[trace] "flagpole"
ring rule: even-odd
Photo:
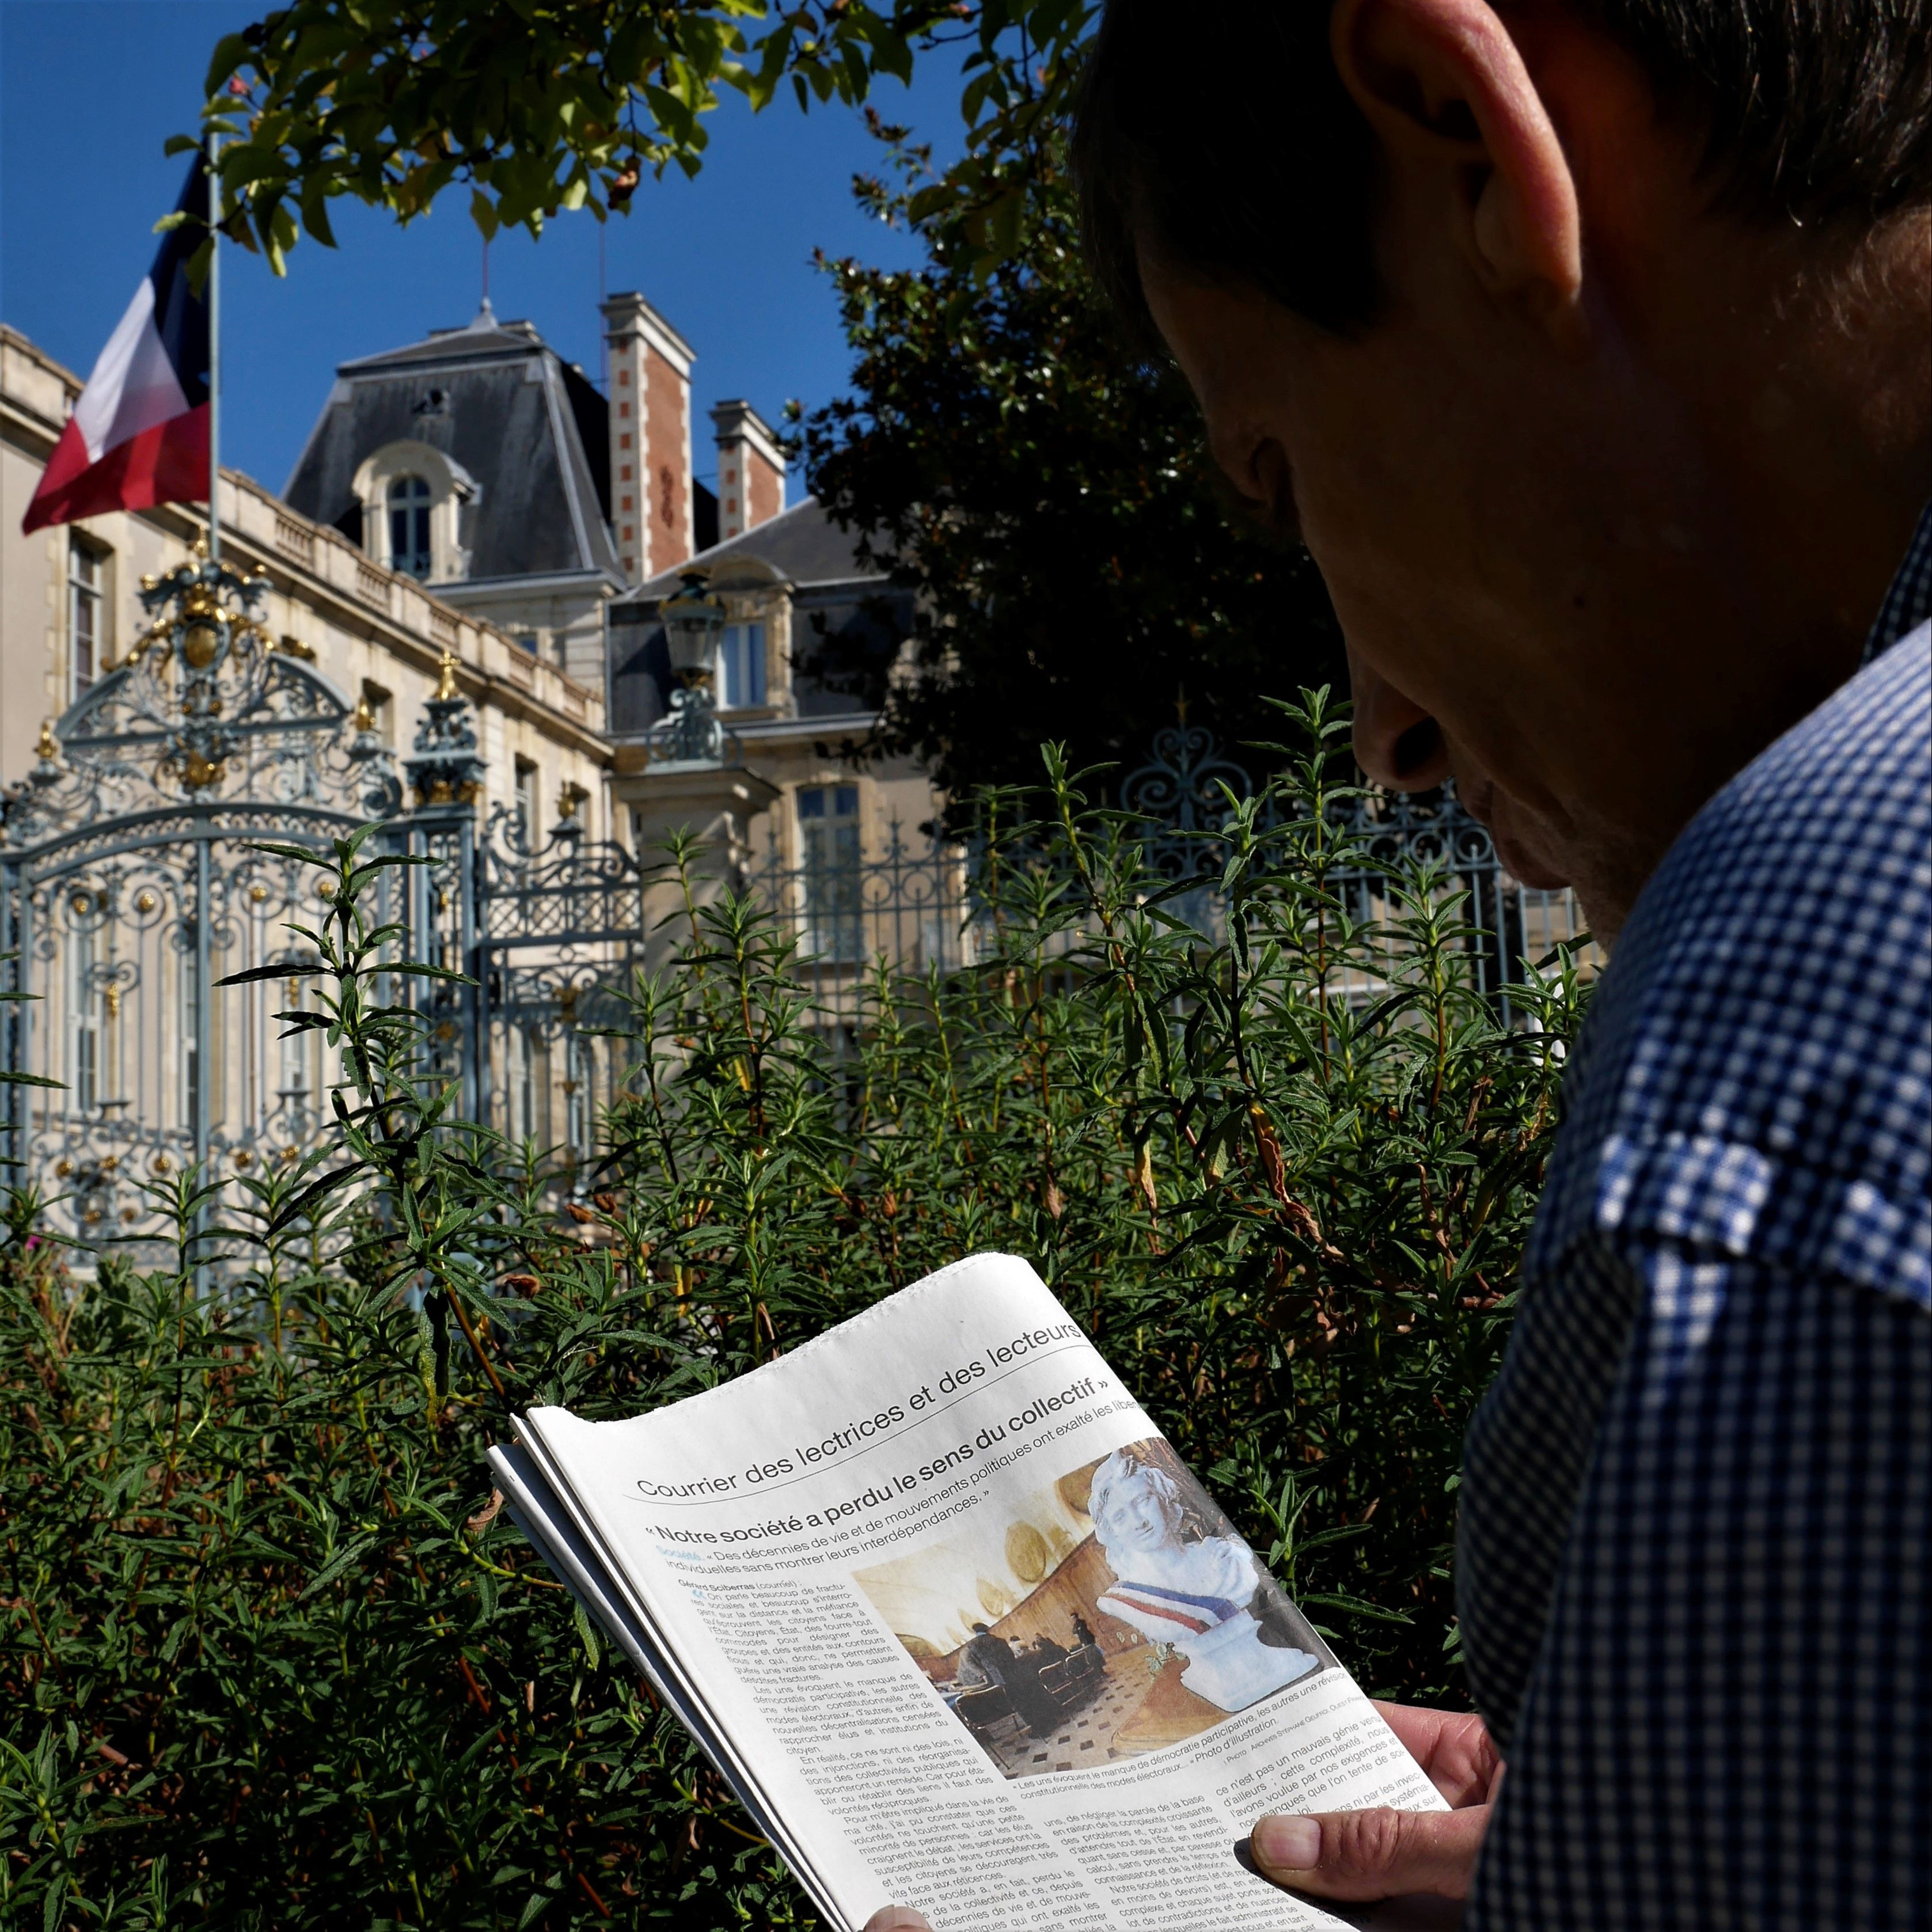
[[[217,167],[220,139],[219,130],[211,129],[208,139],[211,251],[208,286],[209,315],[208,521],[208,554],[210,562],[218,565],[220,557],[218,500],[220,460],[220,194]]]

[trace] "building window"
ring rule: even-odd
[[[103,616],[104,560],[99,552],[77,536],[70,536],[68,550],[68,622],[70,681],[69,703],[80,698],[93,686],[103,657]]]
[[[855,961],[864,956],[858,788],[851,784],[802,787],[795,794],[800,846],[805,952],[820,958]]]
[[[275,1092],[291,1138],[309,1131],[310,1124],[308,1107],[310,1091],[310,1046],[315,1036],[309,1031],[284,1028],[280,1042],[280,1083]],[[303,986],[298,977],[291,976],[286,982],[284,1011],[301,1011]]]
[[[92,909],[80,915],[70,930],[69,951],[72,975],[70,1004],[73,1024],[70,1088],[76,1108],[82,1112],[92,1112],[100,1102],[100,995],[97,968],[97,931]]]
[[[854,785],[802,787],[796,794],[797,811],[807,863],[815,859],[856,860],[858,856],[858,788]]]
[[[538,1098],[543,1049],[541,1037],[535,1028],[525,1026],[516,1029],[517,1055],[512,1110],[512,1131],[519,1139],[526,1142],[533,1142],[538,1132]]]
[[[205,1044],[201,1028],[200,973],[196,930],[192,922],[184,922],[184,945],[178,958],[179,1067],[181,1076],[181,1118],[191,1130],[200,1119],[203,1096]]]
[[[532,657],[538,656],[539,651],[539,637],[534,631],[524,631],[514,633],[514,641],[518,646]]]
[[[429,484],[420,476],[408,475],[394,477],[388,485],[387,500],[388,513],[391,568],[425,580],[430,575],[430,491]]]
[[[566,1062],[568,1076],[564,1084],[566,1096],[566,1136],[572,1157],[581,1165],[593,1157],[594,1090],[595,1065],[592,1042],[573,1031],[567,1036]]]
[[[763,705],[766,700],[764,627],[760,622],[727,626],[720,642],[718,703],[722,710]]]
[[[520,757],[515,760],[513,803],[519,831],[526,850],[534,850],[539,830],[538,812],[538,768],[534,762]]]

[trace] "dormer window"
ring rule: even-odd
[[[363,543],[375,560],[422,582],[442,585],[460,582],[469,576],[472,513],[482,494],[474,479],[445,452],[416,439],[403,439],[374,450],[357,467],[352,487],[362,508]]]
[[[387,492],[391,568],[425,581],[430,576],[432,565],[430,513],[431,492],[428,483],[418,475],[398,476],[390,481]]]
[[[469,574],[473,508],[484,499],[476,478],[446,452],[407,436],[368,453],[356,469],[353,490],[363,512],[363,544],[376,562],[424,584],[460,584]]]

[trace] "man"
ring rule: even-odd
[[[1035,1638],[1030,1647],[1030,1653],[1038,1668],[1042,1670],[1066,1661],[1069,1654],[1066,1648],[1046,1634],[1042,1634]]]
[[[1023,1648],[1018,1651],[981,1622],[971,1624],[972,1634],[963,1649],[955,1680],[970,1688],[996,1687],[1004,1689],[1016,1714],[1036,1737],[1049,1736],[1058,1726],[1059,1715],[1057,1706],[1040,1681],[1038,1662]]]
[[[962,1650],[955,1680],[970,1688],[1007,1688],[1014,1658],[1010,1646],[982,1622],[974,1622],[970,1627],[971,1635]]]
[[[1177,360],[1200,400],[1214,454],[1261,522],[1312,550],[1348,638],[1360,764],[1381,784],[1412,790],[1451,777],[1526,884],[1574,886],[1614,956],[1574,1057],[1509,1355],[1467,1444],[1457,1581],[1477,1718],[1390,1710],[1390,1720],[1456,1810],[1259,1820],[1251,1850],[1279,1882],[1334,1898],[1466,1893],[1470,1932],[1712,1932],[1922,1924],[1932,1808],[1932,122],[1925,0],[1379,0],[1225,4],[1208,19],[1148,0],[1111,0],[1091,65],[1078,146],[1095,253],[1117,301]]]

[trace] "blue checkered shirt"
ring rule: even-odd
[[[1460,1535],[1458,1596],[1476,1700],[1510,1765],[1464,1922],[1471,1932],[1873,1932],[1932,1923],[1932,511],[1928,511],[1854,679],[1730,783],[1686,829],[1642,896],[1597,994],[1566,1077],[1564,1119],[1524,1264],[1521,1311],[1503,1370],[1469,1432]]]

